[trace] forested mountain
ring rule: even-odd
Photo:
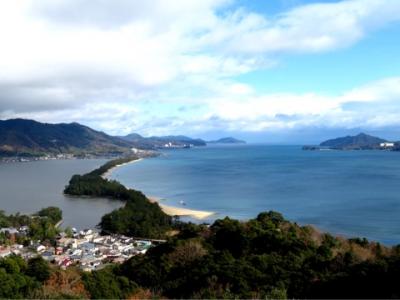
[[[117,154],[127,152],[132,147],[131,143],[116,137],[110,136],[102,132],[96,131],[86,126],[77,123],[63,124],[47,124],[31,120],[19,119],[10,119],[12,120],[0,121],[0,155],[4,156],[25,155],[36,155],[65,153],[78,154],[108,154],[113,153]]]
[[[326,147],[334,149],[350,150],[353,149],[369,149],[378,148],[381,143],[387,142],[386,140],[363,133],[361,133],[355,136],[349,136],[332,139],[325,141],[320,144],[321,147]]]
[[[33,120],[19,119],[12,119],[8,120],[0,121],[0,156],[42,156],[48,154],[101,155],[108,155],[113,154],[117,155],[129,152],[131,148],[148,149],[171,148],[184,148],[205,146],[209,143],[232,144],[242,144],[246,142],[230,137],[222,138],[218,140],[207,142],[198,138],[193,138],[181,135],[159,136],[144,137],[139,134],[134,133],[124,136],[111,136],[103,132],[97,131],[86,126],[76,123],[67,123],[53,124],[41,123]]]

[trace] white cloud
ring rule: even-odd
[[[231,130],[238,131],[257,131],[309,126],[348,127],[349,128],[364,127],[400,126],[400,121],[398,117],[400,110],[399,100],[400,96],[400,77],[394,77],[371,82],[364,86],[355,88],[338,96],[332,96],[314,93],[296,94],[287,93],[283,94],[258,95],[254,93],[249,93],[240,95],[236,93],[221,95],[219,99],[210,99],[209,104],[211,113],[205,117],[213,117],[230,125]]]
[[[353,90],[338,97],[320,95],[312,92],[299,95],[290,92],[270,95],[257,94],[252,86],[236,80],[234,76],[277,65],[274,53],[327,51],[352,45],[370,32],[400,18],[400,0],[352,0],[333,3],[304,5],[275,16],[270,17],[235,6],[234,0],[193,0],[189,1],[169,0],[136,1],[126,0],[103,0],[21,0],[0,2],[0,117],[29,117],[45,121],[79,121],[113,133],[130,130],[157,131],[181,131],[180,126],[198,131],[225,126],[233,130],[262,130],[266,128],[294,126],[327,120],[333,124],[337,119],[349,125],[354,118],[353,112],[346,110],[344,103],[376,101],[381,98],[390,103],[398,94],[398,79],[387,80]],[[381,124],[385,120],[377,117],[374,124]],[[179,112],[178,107],[189,106],[185,112]],[[156,108],[165,102],[169,107]]]
[[[218,25],[201,37],[201,41],[206,45],[212,45],[229,53],[242,53],[251,54],[283,52],[318,52],[347,47],[357,42],[372,30],[375,30],[391,22],[400,20],[400,2],[396,0],[351,0],[332,3],[312,4],[300,6],[277,16],[270,18],[244,10],[235,10],[224,18],[218,19]]]
[[[354,101],[361,102],[389,101],[400,101],[400,79],[398,76],[393,78],[388,78],[374,82],[373,84],[368,84],[364,86],[356,88],[344,94],[341,100],[343,102],[350,102]]]

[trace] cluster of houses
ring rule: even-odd
[[[168,143],[163,144],[165,145],[160,146],[160,148],[191,148],[195,146],[193,144],[179,143],[168,142]]]
[[[46,154],[48,155],[40,156],[36,156],[28,157],[22,156],[8,157],[4,157],[0,158],[0,161],[9,163],[16,162],[26,162],[35,161],[54,160],[64,160],[73,159],[76,157],[72,154],[56,154],[54,155],[50,154]]]
[[[85,153],[77,155],[70,153],[62,153],[58,154],[48,154],[41,156],[16,156],[4,157],[0,157],[0,162],[10,163],[19,162],[43,161],[54,160],[62,160],[83,159],[93,159],[98,158],[113,159],[120,156],[118,153],[110,153],[106,154],[102,153],[98,155],[95,154]],[[143,153],[139,149],[139,154]],[[135,153],[137,152],[132,151]]]
[[[23,245],[15,244],[8,246],[0,246],[0,257],[4,257],[14,254],[22,256],[26,260],[41,254],[44,259],[65,269],[72,265],[78,266],[85,271],[91,271],[99,269],[111,263],[122,263],[133,256],[140,254],[145,254],[148,249],[153,246],[153,242],[149,240],[136,239],[120,235],[100,235],[97,231],[90,229],[86,229],[78,232],[73,228],[73,236],[68,237],[64,232],[60,233],[55,247],[54,246],[31,242],[29,246],[24,247]],[[13,234],[20,231],[14,228],[2,228],[3,232],[8,232],[8,234]]]

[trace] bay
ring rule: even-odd
[[[39,161],[19,163],[0,163],[0,209],[8,213],[21,213],[30,214],[36,212],[42,208],[50,206],[56,206],[63,210],[63,226],[71,226],[79,229],[88,228],[92,228],[100,222],[102,216],[123,205],[122,202],[113,200],[94,198],[70,197],[62,194],[64,189],[73,174],[83,174],[89,172],[105,163],[107,160],[99,159],[89,159],[87,160],[57,160]]]
[[[384,151],[305,151],[299,146],[242,145],[244,146],[211,146],[200,148],[171,150],[163,151],[161,156],[126,165],[112,172],[112,178],[129,187],[143,191],[146,195],[164,198],[164,204],[182,206],[182,200],[188,208],[217,212],[213,219],[228,216],[244,220],[255,217],[259,212],[273,210],[280,212],[289,220],[303,224],[311,224],[322,230],[347,237],[364,237],[387,244],[400,244],[400,153]]]

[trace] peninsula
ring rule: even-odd
[[[110,180],[104,175],[109,173],[115,167],[147,157],[157,155],[157,152],[147,151],[141,151],[133,155],[111,160],[99,168],[87,174],[73,176],[64,191],[65,194],[75,196],[81,196],[104,197],[124,201],[126,206],[107,214],[103,217],[99,225],[103,231],[136,236],[143,236],[155,238],[164,237],[167,231],[171,230],[173,226],[172,216],[188,216],[200,219],[206,218],[212,215],[212,212],[200,211],[183,208],[174,207],[160,204],[154,198],[150,199],[143,194],[142,192],[127,188],[115,180]]]
[[[172,217],[177,216],[186,216],[201,220],[208,218],[215,214],[214,212],[204,211],[200,210],[196,210],[167,205],[163,204],[159,198],[155,197],[147,197],[148,200],[153,203],[157,203],[164,213]],[[138,162],[144,158],[129,157],[125,159],[120,159],[112,161],[107,164],[103,166],[101,172],[105,171],[100,175],[104,180],[109,180],[109,176],[110,176],[113,170],[124,165],[135,162]],[[138,153],[146,153],[146,151],[141,151]],[[156,153],[153,154],[156,155]]]

